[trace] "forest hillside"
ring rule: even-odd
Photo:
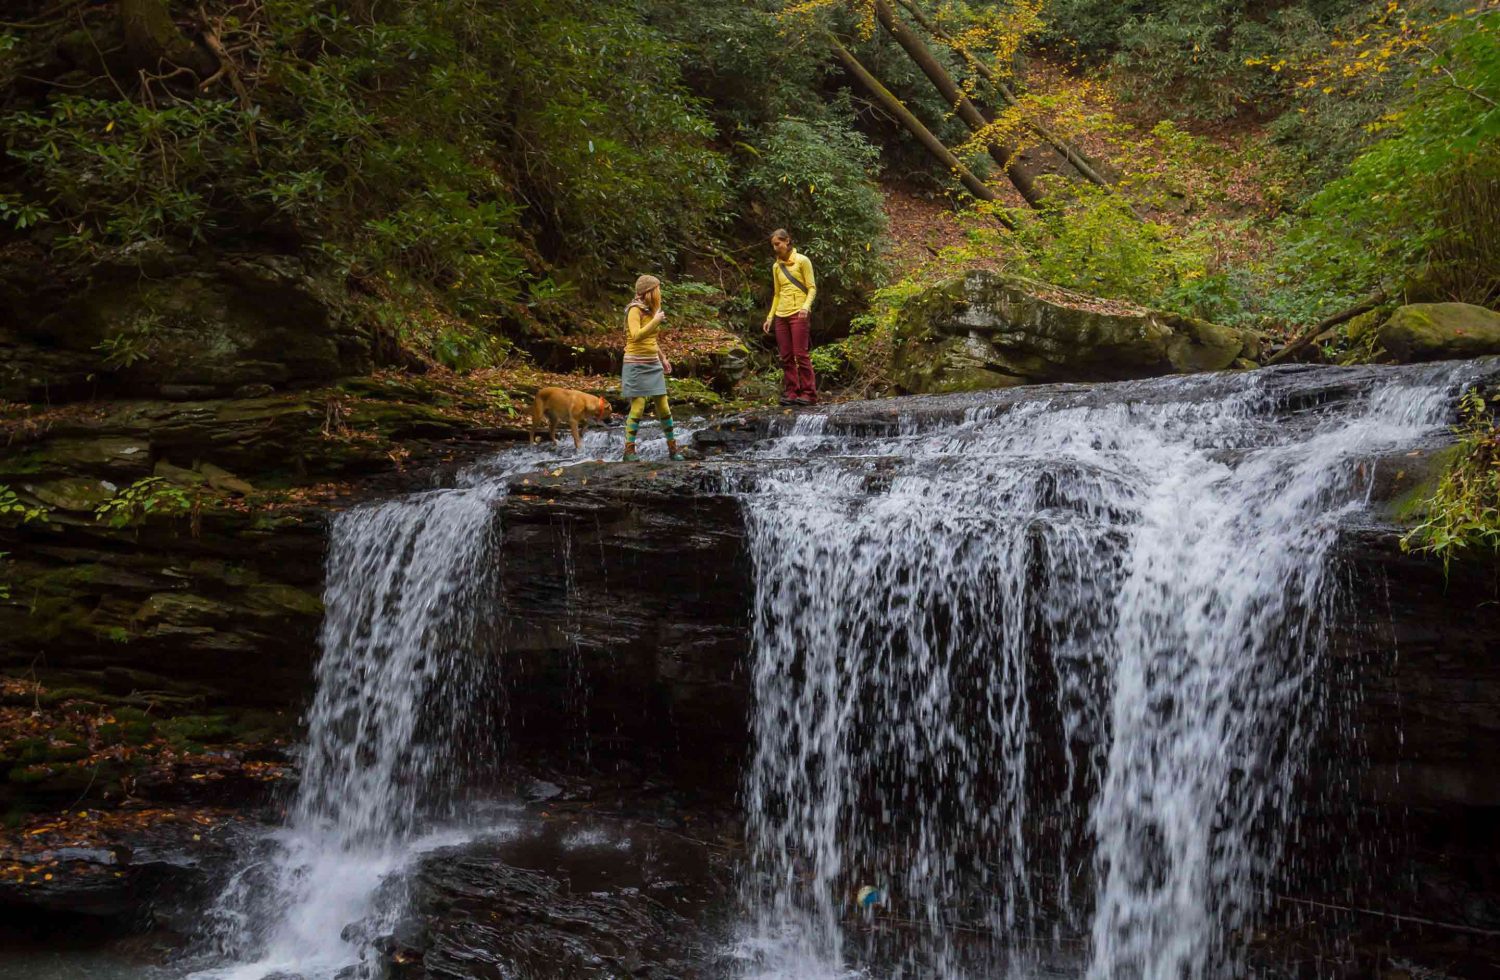
[[[1097,0],[758,0],[505,0],[16,0],[0,25],[0,418],[13,445],[78,414],[112,419],[112,431],[187,430],[175,445],[153,440],[153,456],[196,472],[219,423],[182,423],[180,405],[229,401],[278,438],[212,462],[272,488],[403,464],[414,439],[511,432],[536,386],[553,381],[607,395],[615,391],[624,300],[641,272],[665,280],[676,400],[708,412],[771,398],[778,385],[772,346],[758,330],[771,290],[768,231],[785,225],[820,270],[813,359],[826,391],[848,396],[1105,376],[1118,348],[1073,351],[1080,330],[1107,337],[1147,314],[1184,338],[1182,350],[1131,352],[1119,373],[1249,366],[1291,359],[1358,362],[1387,352],[1375,328],[1405,303],[1500,304],[1500,12],[1492,2],[1325,0],[1120,3]],[[1039,356],[968,372],[932,340],[916,298],[984,269],[1062,331]],[[1498,329],[1468,313],[1445,342]],[[95,491],[70,504],[89,509],[110,499]]]

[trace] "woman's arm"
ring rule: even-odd
[[[661,321],[665,318],[660,310],[647,321],[643,322],[643,312],[641,308],[632,306],[629,311],[627,318],[627,335],[630,342],[636,342],[653,338],[658,334]]]
[[[772,274],[773,285],[770,308],[763,324],[763,331],[769,334],[778,303],[781,280],[773,261]]]

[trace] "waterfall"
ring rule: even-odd
[[[774,464],[738,478],[754,567],[753,746],[744,792],[750,856],[742,897],[752,920],[739,949],[751,974],[787,977],[852,975],[866,967],[901,976],[1028,976],[1037,971],[1168,980],[1236,974],[1238,933],[1262,910],[1265,885],[1297,820],[1292,791],[1323,717],[1324,620],[1338,594],[1329,556],[1342,519],[1365,503],[1370,456],[1405,449],[1443,425],[1468,366],[1441,365],[1388,372],[1346,397],[1287,405],[1261,374],[1134,383],[1130,398],[1092,399],[1082,389],[875,426],[858,415],[841,435],[837,414],[774,431],[756,454]],[[886,902],[855,911],[851,900],[864,884],[881,889]]]
[[[347,510],[332,522],[324,594],[325,613],[298,790],[285,824],[236,872],[209,914],[220,963],[200,975],[253,980],[285,971],[311,980],[359,968],[370,941],[389,930],[404,911],[400,872],[427,849],[465,839],[480,829],[454,812],[466,780],[481,772],[494,756],[476,699],[497,697],[503,663],[474,654],[477,634],[494,608],[491,558],[498,534],[494,511],[510,476],[556,460],[558,449],[542,446],[510,450],[461,474],[456,488],[424,492]],[[583,451],[598,456],[614,450],[608,431],[590,431]],[[663,448],[653,440],[641,448],[660,456]]]

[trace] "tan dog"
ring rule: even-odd
[[[554,387],[544,387],[537,392],[534,399],[530,432],[533,444],[538,440],[537,430],[542,426],[545,418],[551,440],[555,444],[557,440],[556,431],[559,424],[565,421],[570,425],[576,450],[581,447],[579,423],[581,419],[587,426],[590,415],[602,421],[610,417],[611,408],[607,400],[601,397],[578,391]]]

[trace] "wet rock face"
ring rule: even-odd
[[[553,477],[545,472],[513,480],[509,495],[498,504],[502,541],[499,549],[498,648],[509,713],[508,735],[517,744],[580,748],[676,773],[688,784],[729,793],[736,785],[747,725],[747,691],[741,667],[747,652],[752,587],[738,502],[723,492],[718,468],[693,464],[583,464]]]
[[[443,849],[424,860],[411,885],[413,916],[392,935],[376,940],[392,978],[621,978],[679,978],[708,975],[705,948],[715,944],[709,933],[715,907],[724,903],[729,875],[726,863],[696,842],[643,827],[562,818],[521,832],[513,838]]]
[[[1067,292],[1048,285],[976,271],[962,278],[935,283],[900,309],[894,373],[899,387],[911,393],[953,392],[1016,386],[1041,382],[1122,380],[1250,366],[1260,353],[1260,340],[1253,332],[1229,328],[1175,314],[1139,309]]]

